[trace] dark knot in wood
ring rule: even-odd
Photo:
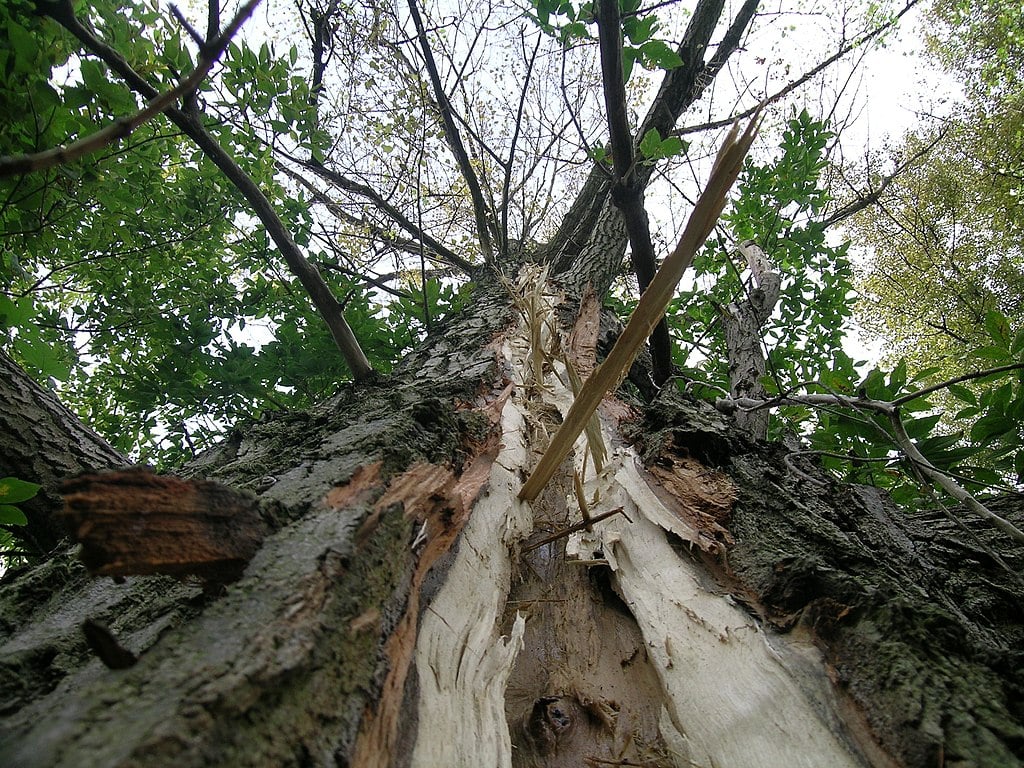
[[[535,702],[528,722],[527,731],[538,754],[545,755],[552,753],[572,732],[576,724],[579,708],[575,702],[565,697],[543,697]]]

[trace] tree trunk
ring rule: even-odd
[[[1022,553],[973,521],[955,524],[940,515],[900,511],[873,488],[838,486],[783,446],[754,443],[711,408],[666,391],[644,412],[623,392],[603,404],[599,422],[536,503],[520,503],[515,496],[571,400],[569,367],[587,377],[598,332],[597,303],[585,301],[571,334],[554,333],[556,297],[530,267],[519,284],[482,281],[474,301],[386,380],[345,387],[320,407],[243,427],[184,471],[257,494],[268,535],[239,580],[220,588],[162,576],[91,578],[68,550],[2,584],[0,763],[6,766],[672,766],[1018,766],[1024,754],[1022,581],[998,560],[1020,573]],[[109,669],[88,622],[125,657],[124,669]],[[73,434],[71,415],[54,407],[49,415]],[[583,507],[595,522],[553,539],[582,520]]]
[[[0,350],[0,477],[13,477],[41,484],[41,489],[33,499],[19,505],[29,519],[24,535],[37,554],[46,553],[59,543],[65,532],[56,524],[53,512],[61,508],[60,485],[64,479],[84,472],[121,467],[129,462],[93,431],[85,426],[47,390],[28,377],[10,357]]]

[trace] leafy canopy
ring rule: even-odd
[[[226,425],[269,409],[303,407],[331,392],[347,374],[330,337],[243,198],[197,147],[162,118],[101,153],[41,174],[0,180],[0,329],[12,354],[34,374],[57,384],[63,398],[122,450],[168,466],[215,440]],[[909,173],[888,212],[867,211],[855,232],[864,245],[912,247],[925,233],[934,240],[921,258],[958,247],[957,261],[919,262],[901,275],[899,258],[886,261],[880,280],[913,287],[917,327],[890,302],[888,332],[908,361],[863,377],[840,345],[851,313],[852,275],[847,245],[827,236],[828,214],[834,207],[826,173],[835,133],[805,107],[791,110],[772,156],[749,161],[716,237],[708,243],[669,313],[677,364],[714,398],[729,379],[719,313],[751,291],[749,276],[733,255],[733,243],[754,240],[782,275],[781,299],[765,330],[769,396],[804,389],[892,399],[960,368],[932,364],[915,328],[931,328],[936,316],[989,363],[1020,359],[1019,250],[1008,234],[1019,231],[1020,129],[1004,106],[1019,98],[1019,38],[1005,6],[989,6],[997,23],[975,24],[960,3],[939,4],[935,11],[953,31],[968,26],[995,55],[974,59],[937,36],[936,54],[967,66],[972,119],[986,130],[949,130],[951,144],[936,165]],[[470,191],[455,165],[438,161],[449,143],[435,99],[396,6],[302,3],[293,11],[268,13],[278,39],[307,40],[300,46],[240,37],[198,94],[205,126],[267,196],[295,241],[319,269],[375,368],[386,372],[444,313],[459,309],[469,290],[454,269],[480,265]],[[473,152],[502,256],[535,253],[592,167],[605,163],[592,5],[538,0],[527,7],[476,3],[429,33]],[[24,0],[1,7],[0,153],[11,155],[55,146],[139,108],[140,100],[106,65]],[[1016,377],[947,388],[964,406],[937,436],[939,397],[911,400],[908,430],[934,464],[952,469],[975,459],[986,482],[1021,473],[1022,454],[1011,447],[1024,405]],[[153,88],[164,89],[194,66],[194,46],[180,25],[150,0],[125,5],[101,0],[76,10]],[[880,485],[909,487],[893,473],[900,461],[876,417],[788,406],[774,428],[805,433],[831,468]],[[646,93],[633,65],[655,72],[683,64],[659,16],[628,0],[621,2],[624,73],[635,96]],[[638,137],[639,163],[691,162],[698,148],[655,130]],[[968,241],[959,214],[969,196],[977,219]],[[866,279],[861,288],[882,305],[883,289]],[[612,301],[625,313],[633,300],[622,291]],[[949,279],[910,280],[944,270]],[[523,83],[517,94],[500,87],[507,82]],[[962,361],[962,345],[943,354]],[[894,210],[904,218],[886,230]]]

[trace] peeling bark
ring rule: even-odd
[[[185,481],[175,477],[157,476],[147,469],[138,467],[123,471],[81,476],[63,484],[65,508],[59,515],[74,539],[82,544],[81,559],[94,574],[117,576],[148,574],[195,575],[209,582],[224,583],[236,580],[261,543],[265,530],[255,498],[210,481]]]

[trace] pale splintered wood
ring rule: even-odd
[[[758,766],[762,768],[849,768],[866,765],[842,733],[837,707],[820,653],[812,646],[766,635],[758,623],[724,594],[709,587],[709,580],[696,560],[680,557],[664,534],[666,529],[696,544],[698,533],[661,504],[637,470],[635,454],[624,450],[609,466],[609,471],[600,481],[602,502],[593,512],[622,505],[632,522],[618,515],[595,525],[595,533],[577,533],[567,547],[567,556],[601,549],[614,573],[616,586],[640,627],[648,653],[662,683],[664,698],[663,732],[681,764],[704,766]]]
[[[663,315],[674,293],[676,286],[698,250],[710,234],[724,207],[727,193],[738,176],[744,159],[756,135],[759,113],[755,113],[745,131],[739,136],[739,123],[733,126],[717,156],[706,188],[698,200],[675,250],[668,255],[651,283],[643,294],[626,327],[606,359],[586,381],[568,414],[533,472],[519,493],[519,499],[533,501],[545,487],[606,394],[620,383],[643,345]]]
[[[712,583],[697,561],[679,555],[671,546],[665,531],[700,546],[702,542],[698,519],[688,521],[663,504],[641,476],[636,453],[620,448],[599,474],[583,468],[583,449],[572,471],[583,477],[583,497],[596,500],[591,510],[595,517],[622,504],[632,523],[616,515],[571,538],[565,555],[595,563],[595,552],[603,552],[614,575],[616,587],[636,621],[661,685],[655,707],[662,710],[661,733],[680,765],[782,768],[850,767],[864,765],[843,735],[823,661],[816,649],[769,636]],[[518,615],[506,637],[498,634],[514,571],[514,552],[533,527],[533,504],[517,499],[518,478],[531,459],[530,439],[546,404],[563,411],[570,407],[572,393],[552,370],[538,383],[529,376],[532,334],[525,322],[517,335],[507,340],[500,350],[520,385],[502,408],[502,448],[491,469],[488,488],[475,505],[451,565],[423,617],[414,653],[418,683],[417,728],[410,764],[418,768],[445,766],[511,766],[513,750],[505,708],[508,681],[523,641],[526,621]],[[691,494],[677,494],[684,506],[708,510],[702,499],[722,495],[721,487],[701,473]],[[612,431],[605,431],[604,442],[614,444]]]
[[[410,765],[416,768],[435,768],[439,766],[511,766],[512,744],[505,712],[505,687],[521,645],[526,622],[518,615],[509,637],[499,637],[497,630],[511,584],[513,545],[530,533],[533,524],[531,507],[516,498],[520,471],[527,466],[525,407],[516,394],[507,401],[501,413],[502,448],[492,466],[486,491],[475,505],[461,535],[459,548],[442,586],[423,615],[415,652],[419,692],[417,706],[419,727]],[[521,358],[515,366],[521,370],[526,366]]]

